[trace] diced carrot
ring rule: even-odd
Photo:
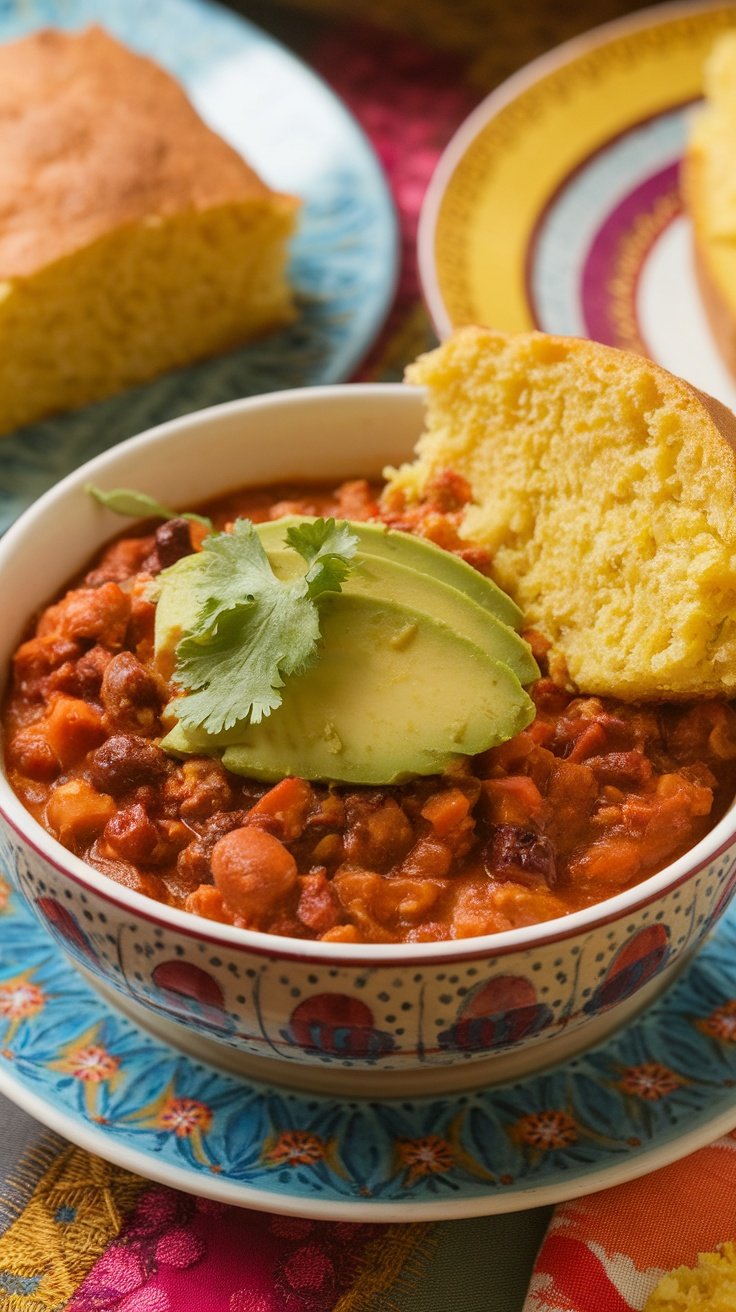
[[[601,755],[606,745],[607,741],[605,730],[600,724],[594,722],[585,725],[581,732],[577,735],[574,746],[567,759],[572,762],[585,761],[588,757]]]
[[[346,925],[338,925],[321,935],[321,941],[354,943],[359,942],[359,935],[357,929],[352,925],[344,924]]]
[[[267,792],[248,812],[248,822],[255,824],[265,821],[264,827],[270,827],[269,822],[276,821],[278,835],[286,841],[291,841],[301,835],[308,814],[314,800],[314,793],[309,783],[299,777],[286,777]]]
[[[531,778],[521,775],[499,779],[483,781],[482,788],[486,801],[491,822],[497,824],[525,825],[540,815],[543,804],[542,796],[537,786]]]
[[[428,820],[436,834],[441,838],[445,837],[459,825],[468,815],[470,808],[470,800],[460,789],[452,788],[431,795],[422,808],[421,815]]]
[[[185,903],[185,910],[212,920],[227,924],[233,924],[233,916],[225,907],[222,896],[219,890],[213,886],[203,884],[187,896]]]
[[[106,733],[100,712],[85,700],[61,694],[55,698],[45,719],[37,725],[60,763],[65,768],[77,763],[92,749],[104,740]]]
[[[573,883],[582,879],[607,887],[622,887],[635,878],[641,869],[643,854],[641,843],[625,837],[612,836],[594,843],[579,855],[572,858],[569,867],[569,877]]]
[[[64,845],[70,847],[101,832],[115,813],[116,805],[113,797],[99,792],[83,779],[72,779],[55,787],[51,793],[46,807],[46,819],[50,828]]]

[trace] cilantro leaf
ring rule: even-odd
[[[215,533],[206,538],[197,557],[187,557],[187,585],[196,598],[196,620],[177,645],[174,680],[186,693],[171,706],[182,726],[215,735],[247,722],[257,724],[280,704],[284,679],[303,672],[317,656],[320,632],[316,598],[327,591],[339,592],[358,542],[346,527],[329,520],[320,532],[298,540],[297,548],[310,567],[305,575],[284,582],[275,575],[253,524],[247,520],[236,520],[231,532]],[[160,574],[162,586],[179,576],[182,561]]]
[[[147,494],[131,489],[123,488],[113,489],[107,492],[89,482],[84,485],[84,490],[104,507],[115,513],[125,516],[139,518],[155,517],[164,519],[185,518],[201,524],[212,529],[212,520],[192,512],[177,512],[166,507]]]
[[[358,539],[350,530],[349,524],[344,521],[337,523],[334,518],[313,520],[287,529],[286,541],[307,563],[309,567],[305,576],[309,596],[314,599],[325,591],[339,591],[341,584],[350,572],[351,562],[358,548]]]

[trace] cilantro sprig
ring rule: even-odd
[[[85,492],[102,505],[113,512],[126,517],[171,519],[178,518],[188,519],[209,528],[213,528],[211,520],[194,512],[178,512],[168,508],[147,494],[133,489],[121,488],[105,491],[88,481],[84,486]]]
[[[197,606],[196,620],[176,646],[174,682],[185,691],[172,708],[183,727],[214,736],[244,723],[257,724],[280,705],[285,680],[304,671],[317,658],[320,635],[318,601],[324,594],[339,592],[351,568],[359,542],[347,523],[322,519],[289,528],[285,543],[302,557],[309,567],[303,576],[283,581],[276,576],[251,520],[236,520],[230,532],[215,532],[205,538],[200,553],[163,571],[158,580],[163,589],[185,563],[188,587],[193,588]]]

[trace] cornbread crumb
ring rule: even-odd
[[[415,462],[387,472],[386,500],[391,506],[420,499],[425,484],[447,467],[468,479],[475,501],[464,512],[460,532],[491,551],[493,577],[525,611],[527,622],[552,642],[551,669],[567,670],[572,684],[586,692],[632,700],[734,694],[736,683],[736,420],[729,410],[643,358],[584,340],[534,333],[515,335],[469,327],[407,368],[407,381],[427,387],[427,429],[417,444]]]
[[[125,48],[100,28],[94,26],[76,34],[44,29],[0,49],[0,433],[52,413],[84,404],[183,364],[229,349],[295,317],[285,276],[286,242],[294,227],[299,202],[270,190],[231,147],[205,126],[174,79],[153,62]]]
[[[697,1266],[693,1269],[683,1266],[676,1269],[664,1276],[647,1301],[644,1312],[733,1312],[736,1308],[736,1245],[729,1241],[714,1252],[699,1254]]]
[[[691,223],[696,272],[702,300],[717,344],[731,372],[736,376],[736,32],[730,30],[717,40],[705,65],[703,78],[706,104],[693,115],[689,139],[682,169],[681,188]]]

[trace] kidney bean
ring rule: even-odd
[[[487,874],[495,880],[509,878],[526,882],[530,876],[535,882],[543,881],[552,888],[556,881],[556,864],[553,844],[547,836],[534,830],[510,824],[492,825],[491,835],[482,852],[482,861]]]
[[[165,777],[168,769],[168,761],[164,752],[150,741],[126,734],[117,734],[110,738],[95,751],[91,759],[90,776],[93,783],[102,790],[116,796],[120,795],[141,784],[160,781]]]
[[[153,574],[167,568],[193,552],[190,530],[190,521],[179,517],[167,521],[158,526],[155,532],[153,549],[143,563],[142,568]]]
[[[160,731],[160,713],[167,698],[166,686],[160,678],[145,668],[131,652],[123,651],[114,656],[104,671],[101,688],[101,699],[108,723],[112,729],[151,737]]]

